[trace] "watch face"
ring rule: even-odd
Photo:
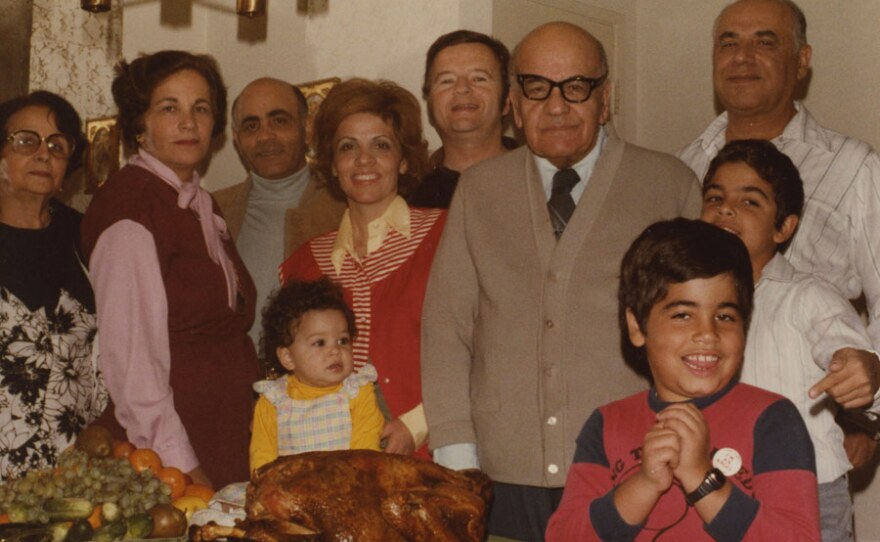
[[[692,492],[686,495],[686,500],[688,504],[692,506],[702,498],[723,486],[726,480],[726,476],[717,468],[713,468],[708,472],[700,485]]]

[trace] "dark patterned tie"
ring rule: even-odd
[[[560,238],[575,208],[575,203],[571,195],[571,190],[580,180],[578,174],[572,169],[563,169],[554,174],[551,196],[547,204],[554,233],[557,239]]]

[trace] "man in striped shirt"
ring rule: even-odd
[[[715,22],[713,37],[713,82],[716,95],[725,109],[692,144],[679,152],[677,156],[703,178],[711,160],[727,142],[742,139],[764,139],[772,142],[795,163],[803,180],[806,200],[800,225],[785,255],[797,269],[818,275],[830,282],[846,297],[852,299],[865,295],[869,320],[868,332],[875,349],[880,345],[880,218],[880,193],[876,189],[880,176],[880,157],[865,143],[822,127],[794,97],[798,85],[809,73],[812,48],[806,43],[806,21],[803,13],[792,0],[741,0],[726,7]],[[868,463],[876,446],[862,437],[850,437],[850,445],[860,441],[862,446],[850,447],[850,460],[855,464]],[[864,364],[843,364],[844,370],[863,370]],[[874,406],[880,404],[880,397],[875,395]]]

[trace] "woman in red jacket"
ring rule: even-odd
[[[410,208],[404,199],[416,186],[427,166],[427,143],[423,140],[419,103],[411,93],[393,83],[351,79],[334,87],[322,104],[315,120],[317,171],[334,196],[348,203],[338,230],[310,240],[281,265],[281,279],[314,279],[324,275],[341,285],[356,316],[359,333],[353,347],[356,368],[370,361],[378,370],[378,383],[391,415],[383,432],[387,452],[410,454],[417,450],[422,457],[428,458],[426,447],[427,427],[422,409],[419,361],[421,312],[430,266],[445,220],[444,211]]]

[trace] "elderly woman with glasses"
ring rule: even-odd
[[[131,155],[126,166],[109,178],[96,194],[83,220],[82,238],[96,295],[99,325],[102,330],[102,368],[118,420],[134,446],[156,450],[165,465],[179,468],[199,483],[222,485],[248,479],[248,449],[250,416],[253,406],[251,386],[260,374],[255,349],[247,333],[254,319],[256,291],[212,198],[200,185],[200,174],[226,121],[226,90],[213,57],[180,51],[161,51],[119,64],[112,86],[124,142]]]
[[[29,469],[55,465],[58,454],[71,444],[79,430],[102,414],[107,402],[107,394],[97,368],[95,301],[79,252],[79,228],[81,215],[54,199],[67,175],[80,165],[84,146],[80,117],[68,101],[50,92],[38,91],[0,104],[0,280],[0,455],[0,480],[19,476]]]

